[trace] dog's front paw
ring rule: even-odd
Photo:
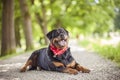
[[[66,68],[63,72],[76,75],[77,73],[78,75],[78,71],[75,69],[70,68]]]
[[[82,70],[82,73],[89,73],[91,71],[89,69],[85,68]]]
[[[78,75],[78,71],[75,69],[70,69],[69,73],[72,74],[76,75],[77,73]]]
[[[25,72],[26,70],[26,68],[24,67],[20,69],[20,72]]]
[[[90,70],[86,68],[79,65],[77,65],[76,68],[78,71],[82,71],[82,73],[89,73],[90,71]]]

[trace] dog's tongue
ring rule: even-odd
[[[58,43],[62,46],[65,46],[66,44],[67,43],[63,40]]]

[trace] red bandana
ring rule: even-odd
[[[64,53],[68,48],[66,47],[62,49],[59,49],[55,47],[55,46],[51,44],[50,47],[50,48],[53,52],[55,56],[58,55],[60,55]]]

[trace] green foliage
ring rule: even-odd
[[[102,33],[107,32],[113,29],[113,19],[115,16],[114,8],[119,7],[119,0],[105,0],[107,1],[101,0],[43,0],[45,10],[46,10],[47,23],[48,29],[51,29],[56,27],[57,26],[62,26],[66,28],[72,28],[70,32],[71,32],[73,28],[77,28],[76,31],[77,33],[90,34],[95,33],[104,34]],[[38,24],[35,14],[36,12],[39,13],[40,16],[44,16],[42,14],[42,9],[40,0],[34,0],[34,4],[32,4],[32,2],[28,0],[27,1],[27,3],[29,7],[30,15],[32,20],[33,30],[33,34],[36,41],[38,41],[38,36],[43,36],[43,34],[39,27],[41,26],[39,25]],[[19,2],[17,1],[15,1],[15,23],[18,22],[20,22],[16,24],[23,26],[21,24],[21,16]],[[1,12],[1,7],[0,10]],[[0,18],[1,20],[1,15]]]
[[[57,26],[62,26],[66,28],[70,27],[71,28],[75,27],[77,28],[77,32],[82,33],[89,34],[94,32],[95,33],[99,33],[101,34],[112,29],[113,26],[110,25],[114,25],[113,24],[112,20],[115,15],[114,12],[114,5],[115,5],[114,1],[105,0],[108,2],[101,1],[103,0],[98,1],[90,0],[80,0],[82,1],[76,0],[55,0],[51,1],[47,0],[43,0],[44,2],[45,7],[46,11],[47,19],[47,24],[49,29],[53,28]],[[32,5],[31,10],[31,14],[37,12],[42,16],[42,13],[41,4],[39,0],[35,0],[34,5]],[[34,20],[35,16],[34,14],[32,18]],[[32,21],[35,22],[37,22],[36,21]],[[50,27],[52,28],[49,28]]]
[[[70,27],[72,28],[73,26],[78,28],[78,30],[82,30],[80,29],[86,30],[86,32],[90,33],[95,32],[102,33],[100,32],[108,31],[110,27],[111,19],[115,16],[114,12],[114,8],[117,7],[119,7],[119,0],[105,0],[107,1],[101,0],[43,0],[45,5],[47,17],[48,25],[48,27],[53,27],[55,23],[59,20],[61,24],[65,27]],[[27,2],[29,6],[29,10],[30,12],[32,17],[32,21],[35,23],[34,26],[36,26],[37,22],[36,21],[34,13],[37,12],[39,12],[40,16],[42,13],[40,0],[34,0],[34,4],[31,4],[31,1],[27,0]],[[15,1],[15,18],[20,17],[21,17],[19,3],[18,1]],[[100,29],[102,31],[99,31]],[[99,30],[98,29],[99,27]]]

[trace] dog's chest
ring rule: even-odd
[[[54,61],[63,63],[64,65],[68,65],[70,63],[74,60],[69,50],[67,50],[64,54],[55,56],[52,54],[51,56],[51,60]]]

